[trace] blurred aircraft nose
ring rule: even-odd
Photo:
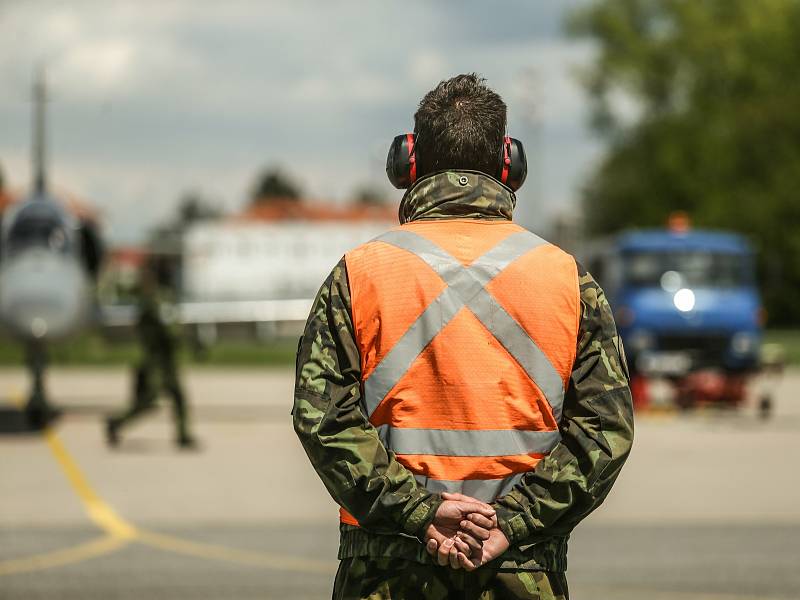
[[[0,314],[5,325],[17,335],[32,339],[58,338],[67,335],[83,323],[88,315],[89,291],[86,276],[76,261],[38,249],[33,249],[8,260],[0,272]]]

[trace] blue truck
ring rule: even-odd
[[[653,377],[665,378],[677,386],[679,404],[692,405],[704,401],[737,404],[743,400],[746,378],[758,369],[763,325],[763,311],[756,283],[753,250],[743,237],[732,233],[696,230],[680,227],[676,229],[644,230],[625,232],[602,245],[589,262],[589,267],[603,286],[614,310],[617,324],[627,355],[637,404],[646,403],[644,381]]]

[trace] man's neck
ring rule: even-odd
[[[417,181],[405,194],[400,204],[399,217],[401,223],[426,219],[442,219],[463,218],[511,220],[516,200],[514,193],[507,187],[495,179],[483,173],[463,170],[450,170],[429,175]]]

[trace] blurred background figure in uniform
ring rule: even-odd
[[[119,442],[120,430],[135,419],[156,407],[156,401],[161,391],[171,398],[176,430],[176,444],[182,448],[196,448],[196,443],[188,429],[186,399],[180,384],[176,356],[177,338],[163,317],[159,293],[158,263],[152,258],[143,265],[137,292],[139,314],[136,327],[141,346],[142,355],[133,372],[133,395],[130,407],[121,413],[107,419],[107,440],[110,446],[116,446]]]

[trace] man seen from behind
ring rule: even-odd
[[[464,74],[442,82],[423,98],[415,115],[414,133],[394,139],[386,170],[397,187],[410,186],[399,205],[400,226],[344,255],[316,296],[298,351],[293,420],[297,433],[315,469],[340,508],[340,564],[334,585],[333,599],[568,598],[566,570],[567,541],[571,530],[606,498],[630,450],[634,431],[627,368],[610,308],[599,285],[571,256],[512,222],[516,190],[526,177],[522,144],[506,136],[506,105],[476,74]]]

